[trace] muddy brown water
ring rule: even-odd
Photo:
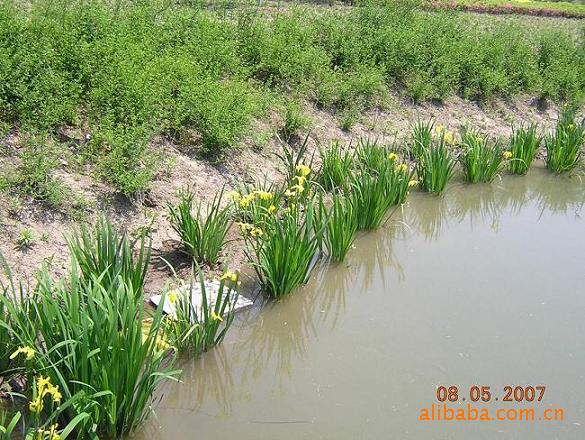
[[[348,439],[585,439],[585,181],[550,175],[542,169],[534,169],[525,177],[508,176],[490,185],[452,185],[442,198],[413,193],[403,211],[396,211],[383,229],[360,236],[345,263],[318,267],[309,284],[282,301],[241,313],[223,345],[199,358],[183,363],[182,383],[164,385],[155,415],[133,439]],[[460,387],[459,400],[449,408],[467,408],[470,385],[491,386],[492,402],[474,408],[500,409],[535,408],[536,421],[418,421],[422,409],[438,403],[436,393],[439,385]],[[546,385],[542,402],[524,403],[502,402],[505,386]],[[547,408],[563,408],[564,421],[538,421],[539,415]]]

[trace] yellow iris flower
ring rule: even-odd
[[[296,166],[296,171],[303,177],[307,177],[310,173],[311,171],[310,167],[307,166],[303,164],[301,164]]]
[[[10,359],[15,359],[18,355],[22,354],[24,355],[26,360],[29,361],[33,359],[35,354],[35,350],[32,347],[28,346],[22,346],[24,347],[19,347],[16,351],[11,354]]]
[[[236,282],[238,278],[238,277],[237,273],[228,270],[220,277],[220,281],[228,280],[234,282]]]

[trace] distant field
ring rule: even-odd
[[[430,2],[434,5],[446,8],[460,8],[480,12],[500,13],[504,14],[508,13],[517,13],[533,15],[573,17],[585,17],[585,3],[581,2],[553,1],[512,0],[511,0],[438,0]]]

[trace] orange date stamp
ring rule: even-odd
[[[456,402],[460,400],[464,401],[468,400],[472,402],[489,402],[493,399],[496,401],[500,400],[504,402],[525,402],[542,401],[544,397],[546,389],[545,385],[531,386],[518,386],[508,385],[504,386],[500,396],[494,395],[490,386],[481,386],[476,385],[469,387],[468,391],[463,395],[459,387],[455,386],[438,386],[436,394],[438,402]]]

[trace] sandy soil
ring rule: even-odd
[[[224,184],[229,189],[235,182],[250,181],[255,179],[277,181],[283,177],[281,168],[274,154],[282,148],[275,135],[280,122],[274,114],[267,122],[258,123],[251,133],[267,133],[268,141],[259,146],[252,134],[221,163],[215,164],[196,158],[194,146],[179,146],[162,137],[153,140],[151,149],[160,152],[168,161],[153,181],[151,191],[135,200],[130,200],[116,193],[113,188],[96,179],[90,167],[71,167],[65,158],[55,174],[92,207],[87,216],[87,221],[92,221],[103,213],[107,214],[117,226],[135,237],[147,231],[152,240],[152,261],[147,284],[147,294],[156,294],[173,275],[163,259],[171,263],[181,276],[188,276],[191,262],[182,254],[180,244],[167,219],[167,203],[177,201],[177,191],[183,188],[191,188],[202,202],[209,201]],[[394,95],[383,111],[379,109],[362,115],[362,120],[348,132],[342,131],[334,114],[307,105],[306,111],[311,120],[311,129],[299,136],[309,135],[310,152],[336,139],[348,143],[364,136],[384,142],[399,141],[410,133],[409,126],[419,119],[425,120],[432,118],[449,129],[456,130],[467,123],[493,136],[508,136],[512,125],[524,122],[537,122],[543,130],[548,130],[555,122],[559,110],[554,104],[545,109],[539,109],[535,102],[527,98],[506,102],[500,101],[484,106],[454,97],[442,105],[432,104],[415,105]],[[79,225],[65,214],[47,208],[41,203],[24,199],[17,203],[15,198],[0,192],[0,252],[6,259],[16,278],[29,282],[40,265],[48,264],[53,275],[63,275],[68,269],[69,257],[66,239]],[[241,242],[237,240],[237,232],[233,227],[229,238],[234,240],[226,247],[222,260],[231,268],[238,269],[245,265]],[[18,133],[12,132],[0,145],[4,154],[0,155],[0,167],[18,162]],[[31,229],[35,243],[29,250],[17,248],[17,240],[23,229]],[[83,145],[83,133],[74,133],[68,136],[78,136],[77,143]],[[207,268],[211,273],[218,268]]]

